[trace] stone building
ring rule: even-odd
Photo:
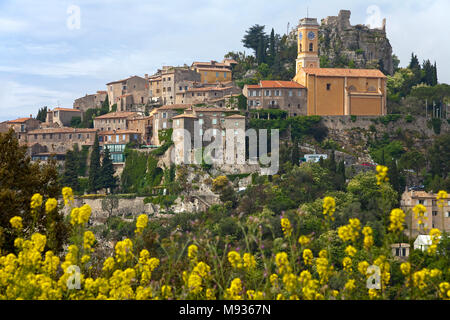
[[[46,123],[51,124],[55,124],[60,127],[64,127],[72,125],[71,124],[72,119],[76,117],[82,118],[82,111],[77,109],[61,108],[55,108],[52,110],[48,110],[47,112]]]
[[[151,142],[154,145],[160,145],[159,136],[159,131],[173,128],[172,127],[172,118],[183,113],[185,109],[189,108],[192,105],[186,104],[175,104],[171,105],[166,105],[157,109],[153,115],[153,132]]]
[[[128,129],[128,120],[138,116],[138,114],[134,112],[126,112],[118,111],[102,115],[94,118],[94,128],[101,132],[103,131],[122,130]]]
[[[153,132],[153,116],[146,116],[142,117],[128,118],[128,124],[127,126],[129,130],[136,131],[140,134],[141,139],[140,142],[147,145],[151,144],[151,140]]]
[[[97,93],[93,94],[87,94],[83,97],[76,99],[73,104],[73,108],[81,111],[84,113],[89,109],[97,109],[101,108],[106,99],[107,95],[108,95],[107,91],[97,91]]]
[[[248,110],[267,109],[280,109],[288,112],[289,116],[307,115],[307,89],[302,85],[292,81],[260,81],[260,83],[256,85],[244,85],[243,95],[247,97]]]
[[[162,70],[158,70],[157,74],[149,78],[149,96],[151,100],[159,101],[163,105],[177,104],[176,99],[177,93],[185,91],[194,86],[194,83],[200,82],[200,75],[196,72],[187,67],[175,67],[165,66]]]
[[[175,163],[194,163],[194,156],[199,157],[198,152],[207,147],[217,139],[221,139],[221,153],[216,153],[217,150],[211,150],[210,158],[219,158],[222,163],[237,164],[239,159],[243,165],[245,161],[245,129],[246,117],[232,113],[234,112],[226,108],[208,107],[192,107],[185,110],[183,114],[173,117],[173,122],[174,134],[173,138],[175,145]],[[188,135],[183,131],[177,131],[176,129],[188,131]],[[196,163],[200,163],[199,158]]]
[[[148,101],[148,77],[144,78],[137,76],[133,76],[126,79],[115,81],[107,84],[108,101],[109,99],[110,109],[115,103],[117,106],[117,111],[143,111],[145,106]]]
[[[12,127],[18,140],[20,145],[27,144],[28,138],[27,133],[32,130],[39,129],[40,121],[32,118],[31,114],[29,118],[21,118],[14,120],[2,122],[0,125],[0,133],[4,133],[8,132]]]
[[[307,99],[307,115],[365,115],[370,116],[383,115],[387,114],[386,99],[387,91],[386,86],[387,84],[386,77],[381,71],[374,69],[344,69],[320,68],[318,52],[318,34],[319,26],[317,19],[309,18],[305,18],[300,21],[300,25],[298,29],[298,46],[297,71],[294,81],[306,87],[308,92]]]
[[[107,148],[110,152],[112,161],[116,164],[125,162],[125,158],[124,153],[126,145],[131,142],[136,142],[140,143],[141,139],[141,133],[136,130],[123,129],[121,130],[103,131],[98,133],[100,149],[103,151]]]
[[[199,73],[201,77],[200,82],[203,83],[210,83],[208,84],[228,82],[232,81],[232,68],[237,62],[231,59],[227,59],[220,63],[215,61],[207,62],[194,62],[191,67],[194,70]]]
[[[73,128],[62,127],[64,128],[51,128],[31,130],[27,133],[29,153],[34,160],[43,159],[45,160],[48,156],[53,154],[63,159],[67,151],[72,149],[74,144],[78,144],[80,147],[86,145],[91,147],[94,143],[97,129]]]
[[[425,216],[428,219],[424,221],[424,227],[428,229],[428,231],[432,228],[436,228],[442,231],[450,232],[450,199],[445,199],[443,209],[439,208],[436,200],[437,194],[429,193],[422,191],[406,191],[402,194],[401,203],[401,209],[407,214],[406,218],[406,222],[408,226],[408,230],[406,232],[414,237],[420,234],[418,222],[415,218],[412,210],[416,205],[421,204],[427,209]]]
[[[225,98],[233,96],[238,96],[242,92],[240,88],[230,85],[224,86],[223,84],[218,86],[211,86],[193,87],[183,91],[177,93],[176,98],[176,104],[214,104],[218,105],[225,106]]]

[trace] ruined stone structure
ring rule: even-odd
[[[347,10],[341,10],[337,16],[332,16],[322,19],[319,31],[319,45],[318,50],[320,55],[328,58],[330,63],[335,66],[340,64],[340,60],[353,61],[356,68],[376,68],[377,66],[385,73],[391,75],[393,72],[392,47],[386,35],[386,20],[383,21],[383,26],[379,29],[360,24],[352,26],[350,22],[351,11]]]
[[[267,109],[278,109],[287,111],[290,116],[307,115],[307,91],[304,85],[291,81],[260,81],[260,83],[256,85],[244,85],[243,95],[247,97],[248,105],[248,110]]]
[[[73,104],[73,108],[82,111],[83,113],[87,111],[89,109],[96,109],[101,108],[108,94],[107,91],[97,91],[97,93],[95,94],[89,94],[91,95],[86,94],[86,96],[76,99]]]

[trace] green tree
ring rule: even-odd
[[[45,107],[39,109],[37,114],[36,119],[42,122],[46,122],[46,118],[48,109],[47,106],[43,106]]]
[[[267,36],[264,30],[266,26],[262,26],[257,24],[253,26],[248,30],[247,30],[242,41],[242,42],[246,48],[253,49],[256,57],[258,58],[258,47],[260,51],[265,50],[265,48],[261,47],[266,43],[265,39]]]
[[[79,189],[78,172],[78,162],[77,155],[78,155],[75,151],[71,150],[70,150],[66,152],[65,160],[64,173],[63,171],[62,181],[63,185],[67,187],[71,187],[74,191],[78,191]]]
[[[114,175],[115,171],[114,168],[109,149],[105,148],[101,169],[101,184],[102,188],[109,189],[111,193],[113,193],[117,185],[117,180],[115,176]]]
[[[67,239],[68,227],[63,220],[63,215],[56,210],[49,214],[41,214],[35,225],[35,229],[32,229],[33,223],[30,207],[30,201],[33,194],[40,193],[43,197],[45,202],[47,198],[56,198],[60,195],[61,189],[58,180],[58,173],[54,159],[44,163],[38,162],[32,163],[25,146],[20,146],[12,128],[8,133],[0,133],[0,246],[2,252],[13,252],[14,233],[11,229],[10,220],[13,216],[18,216],[22,217],[24,226],[23,232],[29,236],[34,232],[38,231],[47,236],[47,247],[55,252],[60,252]]]
[[[101,176],[100,153],[98,136],[96,133],[94,144],[92,148],[91,155],[89,171],[89,191],[91,192],[95,192],[101,189],[102,188],[101,177]]]

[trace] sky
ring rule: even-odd
[[[450,20],[446,16],[450,10],[450,0],[341,0],[196,0],[192,1],[180,0],[160,1],[140,0],[0,0],[0,121],[35,115],[41,106],[72,108],[74,99],[106,89],[106,83],[135,75],[153,74],[163,65],[191,65],[193,61],[221,61],[228,51],[244,51],[248,54],[253,53],[242,46],[241,40],[246,30],[254,24],[265,25],[268,34],[273,27],[276,33],[285,34],[288,27],[293,28],[308,12],[310,17],[317,17],[319,21],[328,16],[336,16],[341,9],[352,10],[351,25],[368,24],[381,27],[383,17],[387,19],[387,34],[396,55],[400,58],[401,66],[408,65],[412,51],[417,54],[420,60],[429,59],[437,62],[439,82],[450,84],[450,43],[448,35]]]

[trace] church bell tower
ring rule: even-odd
[[[320,68],[320,63],[318,53],[318,37],[319,25],[316,18],[302,18],[300,22],[298,30],[298,56],[296,62],[296,68],[297,74],[301,68]]]

